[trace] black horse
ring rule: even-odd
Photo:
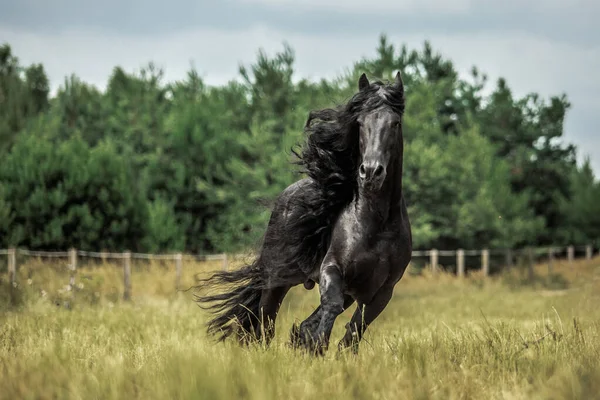
[[[358,306],[339,345],[339,349],[351,346],[356,351],[365,330],[378,316],[387,305],[411,258],[412,242],[410,223],[402,190],[404,88],[399,72],[393,83],[369,82],[364,73],[359,80],[357,93],[342,107],[311,112],[305,127],[307,141],[300,154],[294,151],[307,177],[287,187],[276,199],[260,251],[255,261],[237,270],[218,272],[201,283],[200,287],[228,287],[223,293],[195,297],[196,301],[216,314],[207,326],[209,334],[220,334],[220,341],[235,334],[241,342],[260,340],[269,343],[275,333],[275,320],[281,303],[291,287],[302,284],[309,290],[319,283],[321,304],[299,327],[293,326],[291,334],[292,344],[320,354],[328,347],[330,335],[336,318],[356,301]]]

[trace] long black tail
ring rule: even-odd
[[[200,284],[196,288],[208,289],[213,288],[226,288],[222,293],[209,295],[195,295],[195,299],[201,308],[212,311],[215,315],[208,323],[208,333],[212,335],[220,335],[219,340],[223,341],[233,334],[237,334],[238,340],[242,341],[255,339],[259,332],[259,308],[262,290],[264,286],[263,273],[259,263],[260,258],[255,262],[233,271],[221,271],[217,272],[207,279],[200,280]]]

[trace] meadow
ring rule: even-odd
[[[446,273],[409,270],[399,285],[390,305],[369,329],[358,355],[336,353],[336,345],[353,310],[341,314],[333,332],[331,350],[322,358],[314,358],[290,349],[287,345],[291,323],[305,319],[318,303],[318,290],[293,289],[284,302],[277,323],[277,338],[269,348],[258,346],[243,349],[232,343],[217,343],[205,334],[206,313],[194,304],[192,291],[175,291],[173,265],[156,262],[133,266],[133,301],[123,302],[121,264],[84,264],[78,269],[74,290],[68,290],[68,272],[62,263],[31,259],[19,266],[17,288],[10,289],[3,275],[0,296],[0,399],[349,399],[600,399],[600,257],[587,261],[577,261],[570,265],[557,259],[550,277],[544,264],[536,266],[534,282],[527,281],[527,272],[517,266],[508,272],[486,278],[475,272],[462,279]],[[194,275],[219,267],[219,263],[185,263],[181,286],[188,287],[194,283]]]

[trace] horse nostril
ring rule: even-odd
[[[380,176],[383,172],[383,166],[379,165],[378,165],[375,170],[374,172],[374,176]]]
[[[364,164],[361,164],[359,168],[359,175],[361,178],[365,178],[366,176],[366,170]]]

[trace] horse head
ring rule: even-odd
[[[358,185],[365,190],[376,192],[380,190],[390,170],[401,161],[403,149],[402,126],[402,116],[404,108],[404,87],[399,71],[393,84],[385,85],[380,82],[369,83],[366,75],[362,74],[359,80],[359,91],[356,96],[363,106],[356,108],[356,116],[355,120],[358,128],[359,150]]]

